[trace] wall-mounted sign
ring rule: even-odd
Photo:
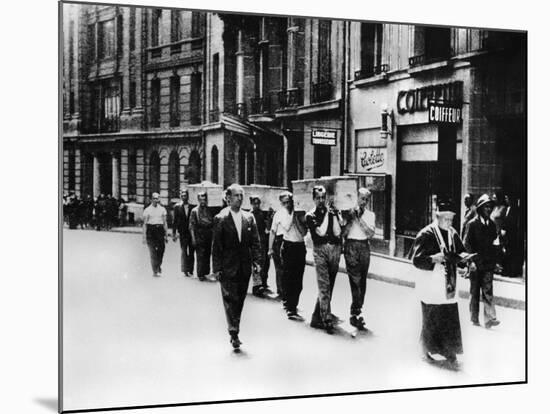
[[[384,170],[386,159],[387,152],[386,148],[378,148],[358,148],[356,156],[356,172],[361,173],[369,172],[373,172],[377,171]]]
[[[462,122],[462,109],[459,107],[430,102],[428,106],[428,121],[431,123],[449,123],[456,124]]]
[[[429,103],[432,102],[455,106],[462,105],[463,101],[463,81],[450,82],[450,83],[431,85],[420,88],[403,91],[399,91],[397,98],[397,110],[399,114],[411,113],[428,110]]]
[[[319,129],[315,128],[311,130],[311,141],[312,145],[318,145],[337,146],[337,136],[338,130],[334,129]]]

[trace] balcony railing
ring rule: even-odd
[[[219,120],[219,115],[220,115],[218,106],[215,108],[210,110],[209,113],[209,122],[211,123],[220,121]]]
[[[453,55],[453,51],[454,50],[450,49],[435,55],[428,55],[424,54],[413,56],[409,58],[409,66],[414,67],[418,66],[425,65],[439,61],[445,60],[449,58]]]
[[[250,114],[261,114],[270,113],[270,97],[268,96],[263,96],[265,97],[260,97],[252,98],[250,101]]]
[[[333,93],[333,84],[329,80],[324,82],[314,83],[313,82],[311,92],[311,103],[317,103],[327,101],[332,99]]]
[[[287,90],[281,90],[278,94],[279,108],[282,109],[287,108],[291,108],[303,105],[303,91],[300,87]]]
[[[389,65],[387,64],[379,64],[381,65],[376,65],[368,68],[366,69],[362,69],[355,72],[355,80],[365,79],[368,78],[385,73],[389,71]]]
[[[190,38],[179,40],[175,42],[169,43],[148,48],[150,59],[157,59],[163,57],[163,49],[168,49],[168,55],[179,55],[180,53],[189,54],[193,54],[198,51],[202,50],[204,37],[200,37],[198,38]]]

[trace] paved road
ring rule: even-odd
[[[148,252],[139,235],[64,229],[63,341],[64,409],[143,405],[346,392],[519,381],[525,380],[525,312],[496,307],[502,325],[489,331],[469,325],[466,301],[459,301],[465,351],[460,372],[453,372],[429,365],[421,360],[419,343],[420,309],[413,289],[371,280],[368,281],[365,315],[371,334],[354,339],[346,335],[330,336],[303,323],[287,320],[279,303],[248,296],[241,325],[242,354],[233,353],[229,344],[221,298],[218,284],[186,278],[179,274],[179,244],[168,243],[161,279],[151,277]],[[350,297],[347,275],[338,274],[333,301],[333,312],[347,320]],[[314,306],[316,291],[314,269],[307,266],[299,309],[308,320]]]

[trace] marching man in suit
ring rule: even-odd
[[[236,349],[240,348],[239,329],[241,315],[253,265],[255,272],[259,273],[261,269],[260,264],[262,260],[261,249],[257,227],[253,215],[241,209],[244,195],[243,188],[237,184],[233,184],[227,188],[226,195],[229,207],[224,208],[214,219],[213,243],[212,248],[213,270],[219,278],[231,345]]]
[[[174,208],[174,217],[172,233],[173,240],[175,243],[177,237],[177,233],[179,233],[181,252],[181,271],[184,275],[189,277],[192,276],[194,263],[194,250],[191,241],[191,236],[189,228],[189,220],[191,209],[188,202],[189,198],[189,194],[187,189],[184,186],[180,191],[180,202],[177,203]]]

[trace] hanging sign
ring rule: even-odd
[[[311,141],[312,145],[316,145],[335,146],[337,145],[337,129],[315,129],[317,128],[311,130]]]
[[[365,148],[358,148],[356,156],[356,172],[360,173],[380,171],[384,169],[387,156],[387,152],[386,148],[374,147],[367,147]]]

